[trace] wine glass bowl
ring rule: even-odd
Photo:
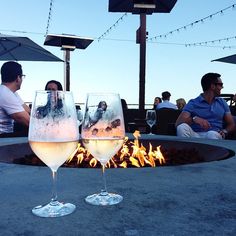
[[[100,192],[86,197],[85,201],[90,204],[97,205],[111,205],[116,204],[122,201],[123,197],[117,194],[113,193],[108,193],[106,189],[105,167],[108,162],[119,150],[122,146],[124,141],[125,135],[125,131],[123,113],[120,98],[118,94],[108,93],[110,94],[104,93],[101,94],[91,93],[87,95],[84,119],[82,125],[81,135],[83,144],[86,148],[92,155],[95,158],[100,162],[102,166],[102,170],[104,187]]]
[[[150,129],[150,133],[148,134],[153,135],[152,131],[152,127],[155,125],[156,121],[156,111],[154,110],[147,110],[146,113],[146,123],[149,125]]]
[[[62,203],[57,200],[56,183],[57,171],[60,166],[64,163],[77,147],[79,137],[76,112],[72,94],[71,92],[55,91],[36,91],[35,97],[32,108],[31,113],[29,131],[29,137],[28,137],[31,148],[38,157],[51,169],[53,178],[53,192],[51,201],[47,205],[35,207],[32,211],[35,215],[42,217],[54,217],[63,216],[72,213],[76,207],[70,203]]]

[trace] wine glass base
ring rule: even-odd
[[[53,204],[50,203],[44,206],[37,206],[32,209],[32,213],[37,216],[42,217],[59,217],[67,215],[73,213],[76,208],[76,206],[70,203],[66,203],[56,202],[56,205],[55,203]]]
[[[100,206],[114,205],[120,203],[123,199],[123,197],[121,195],[112,193],[109,193],[105,195],[103,195],[100,193],[98,194],[94,194],[86,197],[85,200],[88,203],[94,205],[102,205]]]

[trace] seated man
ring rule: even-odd
[[[162,93],[162,102],[157,105],[156,108],[158,110],[162,108],[168,108],[177,110],[178,109],[176,105],[170,102],[170,98],[171,96],[170,92],[166,91]]]
[[[208,73],[203,76],[201,80],[201,85],[204,92],[196,98],[191,100],[186,104],[178,118],[175,125],[177,128],[177,136],[186,137],[208,138],[211,139],[220,139],[224,138],[231,132],[235,131],[235,124],[228,105],[223,98],[217,97],[220,95],[223,84],[221,79],[221,75],[216,73]]]
[[[30,111],[29,107],[25,104],[19,96],[16,91],[20,89],[24,75],[23,74],[21,66],[18,62],[10,61],[3,64],[1,70],[1,75],[2,83],[0,86],[0,134],[9,133],[14,133],[14,121],[23,125],[23,126],[28,128],[29,125],[30,115],[29,116]]]

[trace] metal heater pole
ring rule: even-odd
[[[139,83],[139,109],[141,112],[144,111],[145,107],[145,79],[146,61],[146,15],[145,13],[141,13],[140,16],[140,29],[139,33],[140,45],[140,64]]]
[[[70,91],[70,50],[68,49],[64,49],[64,90],[66,91]]]

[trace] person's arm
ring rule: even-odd
[[[28,105],[26,105],[25,103],[22,105],[25,111],[29,114],[30,114],[31,110]]]
[[[176,127],[182,123],[188,123],[186,124],[191,125],[193,123],[197,124],[203,128],[203,129],[208,130],[210,128],[210,124],[207,120],[202,118],[198,116],[194,116],[193,118],[189,112],[182,111],[184,112],[181,112],[181,113],[176,121],[175,125]]]
[[[29,113],[25,112],[27,111],[21,111],[23,112],[19,112],[11,114],[12,119],[13,119],[17,122],[22,124],[28,127],[29,127],[29,123],[30,119]]]
[[[235,131],[235,124],[233,116],[232,117],[231,113],[227,113],[224,117],[224,121],[226,125],[225,128],[225,130],[224,130],[227,136],[227,133],[231,133]]]
[[[190,113],[182,111],[176,121],[175,125],[176,127],[181,124],[183,123],[192,124],[192,118]]]

